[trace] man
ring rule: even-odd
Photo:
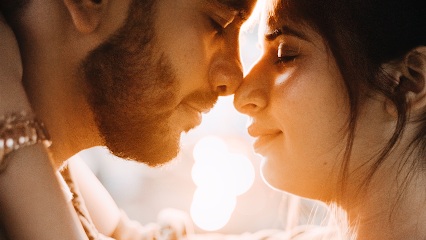
[[[87,239],[82,235],[81,224],[75,224],[76,214],[74,210],[68,211],[67,205],[51,167],[50,162],[56,171],[64,167],[67,160],[80,151],[95,146],[107,146],[113,154],[153,166],[162,165],[178,155],[180,134],[189,130],[200,124],[201,114],[213,107],[217,97],[232,94],[242,81],[242,69],[239,57],[238,42],[239,29],[254,7],[254,0],[40,0],[3,0],[0,5],[8,24],[2,19],[0,71],[0,139],[4,140],[1,147],[4,153],[0,157],[0,201],[1,221],[10,239]],[[21,129],[29,129],[38,132],[37,141],[29,143],[28,134]],[[48,138],[47,131],[53,144],[46,151],[41,143]],[[100,231],[109,236],[117,223],[114,219],[108,230]],[[7,24],[12,28],[19,45],[18,49]],[[6,143],[8,138],[19,139],[14,142]],[[22,69],[20,65],[19,51],[22,59]]]

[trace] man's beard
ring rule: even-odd
[[[81,65],[81,71],[84,79],[83,86],[88,87],[87,100],[93,112],[96,124],[105,144],[112,153],[120,158],[135,160],[153,166],[161,165],[176,157],[179,151],[179,143],[181,131],[170,126],[169,119],[173,112],[172,106],[176,103],[176,96],[179,86],[174,72],[169,61],[164,53],[159,58],[154,52],[156,48],[153,19],[153,1],[141,1],[135,0],[130,7],[129,16],[124,26],[104,43],[90,53]]]

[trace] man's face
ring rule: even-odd
[[[106,145],[113,154],[123,158],[136,160],[154,166],[160,165],[176,157],[179,151],[179,143],[181,132],[186,132],[200,124],[202,112],[207,112],[214,104],[219,96],[232,94],[242,81],[242,68],[239,57],[238,40],[239,28],[253,8],[254,0],[168,0],[146,1],[134,0],[129,10],[129,16],[124,26],[120,29],[103,44],[89,54],[81,66],[85,81],[89,90],[87,97],[95,116],[97,125]]]

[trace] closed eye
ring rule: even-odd
[[[279,57],[277,63],[287,63],[295,60],[298,56],[299,55],[294,55],[296,56],[285,56]]]
[[[224,30],[224,27],[212,18],[210,18],[211,24],[213,28],[218,34],[222,34]]]
[[[278,48],[278,52],[277,55],[278,59],[278,63],[287,63],[291,61],[294,61],[300,54],[300,49],[297,51],[294,50],[294,49],[283,43],[281,43]]]

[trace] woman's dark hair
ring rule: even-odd
[[[17,17],[18,13],[22,10],[29,4],[31,0],[1,0],[0,3],[0,12],[5,16],[6,20],[10,19],[11,18]]]
[[[343,165],[340,175],[343,193],[345,188],[348,175],[349,161],[353,143],[359,106],[363,103],[365,88],[382,93],[393,102],[396,107],[398,114],[397,124],[393,135],[381,152],[377,153],[371,168],[367,174],[363,186],[367,187],[376,171],[385,160],[387,156],[397,143],[405,127],[408,116],[409,103],[406,101],[405,90],[398,88],[397,84],[382,69],[382,64],[403,57],[407,53],[417,47],[426,45],[426,14],[423,0],[280,0],[275,7],[275,18],[285,18],[294,23],[307,24],[322,36],[336,60],[347,87],[350,106],[350,116],[348,122],[348,133]],[[409,147],[423,150],[421,154],[425,155],[426,136],[426,112],[421,120],[423,122],[422,127]],[[424,163],[419,162],[410,169],[414,170],[416,166],[423,166]]]

